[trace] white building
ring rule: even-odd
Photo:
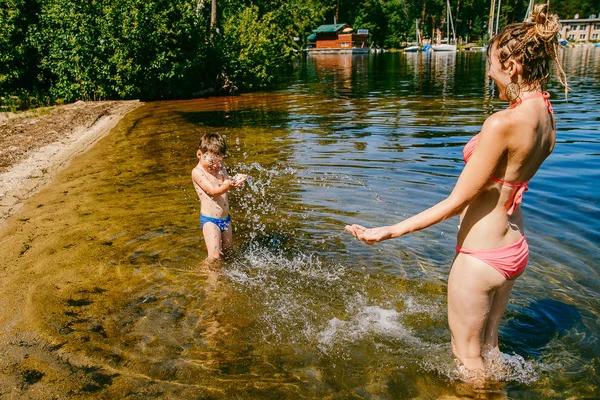
[[[562,37],[570,42],[586,42],[593,41],[597,42],[600,41],[600,18],[593,14],[586,19],[580,19],[577,13],[574,19],[569,19],[559,20],[562,25],[562,29],[560,33]]]

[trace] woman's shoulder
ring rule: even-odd
[[[504,137],[514,131],[515,121],[514,116],[509,112],[507,112],[512,110],[501,110],[489,116],[485,121],[482,128],[481,134],[489,137],[492,136],[500,137]]]

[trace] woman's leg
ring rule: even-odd
[[[203,232],[204,239],[207,247],[208,257],[213,259],[217,259],[221,257],[221,232],[218,226],[211,222],[206,222],[202,228]]]
[[[481,354],[484,335],[493,304],[495,291],[505,283],[506,279],[497,271],[485,263],[473,257],[459,253],[453,263],[448,282],[448,321],[452,336],[452,348],[455,355],[469,371],[484,373],[484,362]]]
[[[511,291],[516,280],[512,279],[510,280],[506,280],[503,285],[496,289],[493,299],[487,323],[485,328],[483,342],[483,349],[492,348],[498,350],[498,328],[507,305]]]

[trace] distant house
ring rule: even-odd
[[[341,24],[322,25],[315,29],[311,35],[307,37],[308,42],[307,51],[314,53],[365,53],[369,52],[368,37],[368,30],[359,29],[355,34],[354,29],[347,24],[339,23]]]
[[[562,25],[561,36],[570,42],[587,42],[592,41],[596,42],[600,41],[600,19],[595,15],[591,15],[586,19],[580,19],[576,14],[574,19],[569,19],[559,20]]]

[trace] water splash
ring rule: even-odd
[[[439,304],[433,303],[405,291],[402,287],[386,286],[375,277],[363,271],[357,271],[338,263],[333,263],[315,254],[267,248],[254,241],[224,271],[239,292],[243,293],[252,303],[245,306],[255,310],[254,334],[260,335],[262,341],[278,348],[290,346],[311,352],[318,348],[322,359],[361,363],[367,358],[379,358],[382,369],[409,360],[427,358],[432,345],[427,335],[407,324],[407,319],[418,320],[422,314],[437,316],[441,315]]]
[[[404,342],[413,345],[420,345],[420,340],[414,336],[411,329],[403,325],[400,321],[400,315],[397,311],[383,308],[379,306],[362,306],[350,312],[351,318],[348,320],[343,320],[336,317],[329,320],[326,328],[318,333],[318,348],[325,353],[329,353],[335,345],[353,343],[363,339],[369,335],[373,335],[396,339],[400,339]]]
[[[236,220],[241,222],[241,228],[247,232],[251,240],[265,234],[271,228],[285,226],[287,222],[287,216],[279,216],[277,220],[271,218],[281,213],[280,205],[285,204],[284,197],[288,193],[280,188],[286,186],[279,184],[281,180],[289,181],[296,173],[295,169],[288,167],[282,167],[266,168],[256,162],[249,164],[236,164],[235,171],[249,175],[245,189],[235,192],[235,198],[234,211],[237,215],[242,214]]]
[[[361,179],[347,174],[340,173],[336,173],[324,171],[319,171],[315,169],[310,170],[310,176],[303,178],[306,180],[315,182],[321,186],[328,187],[332,184],[336,182],[349,182],[355,184],[364,188],[371,192],[374,196],[377,202],[384,203],[381,197],[377,191],[367,184]]]
[[[264,340],[273,343],[300,343],[310,340],[310,330],[306,330],[306,326],[314,326],[322,318],[321,313],[332,312],[332,296],[343,296],[342,283],[347,270],[340,264],[328,264],[315,255],[298,253],[286,256],[281,250],[273,250],[262,246],[257,242],[252,242],[236,260],[224,272],[237,286],[239,290],[248,294],[259,312],[257,316],[258,328]]]
[[[529,385],[535,382],[539,379],[539,375],[533,363],[527,361],[521,356],[516,354],[510,355],[503,353],[496,349],[490,349],[484,353],[484,359],[486,363],[486,368],[491,378],[497,381],[504,382],[514,381]]]
[[[277,206],[286,203],[284,197],[288,193],[280,190],[270,190],[275,187],[279,189],[283,186],[278,184],[280,180],[286,182],[286,187],[291,183],[298,187],[308,187],[316,185],[322,187],[329,188],[341,182],[348,182],[366,189],[372,193],[378,203],[384,203],[378,192],[361,179],[347,174],[335,173],[313,169],[308,171],[308,175],[292,167],[286,166],[267,168],[256,162],[248,164],[240,163],[235,166],[234,170],[248,175],[247,186],[249,190],[243,192],[240,196],[239,204],[249,218],[256,224],[260,224],[259,215],[274,214],[277,210]],[[305,214],[313,211],[306,206],[303,210]]]

